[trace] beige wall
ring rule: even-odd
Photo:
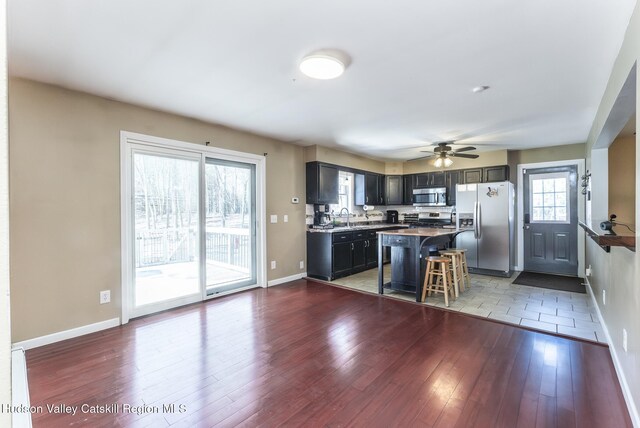
[[[611,338],[610,349],[619,362],[617,368],[622,377],[622,388],[628,387],[628,402],[636,425],[640,424],[637,410],[640,405],[640,324],[640,252],[635,252],[622,248],[615,248],[608,254],[588,239],[586,254],[586,263],[592,267],[593,275],[588,279]],[[624,83],[631,69],[640,57],[640,2],[637,2],[621,47],[587,141],[586,149],[587,169],[592,170],[592,188],[600,187],[596,180],[608,181],[607,163],[596,162],[596,157],[592,157],[592,151]],[[636,136],[635,165],[635,180],[636,224],[640,224],[638,220],[640,200],[640,153]],[[636,124],[640,122],[640,111],[637,107],[640,103],[640,85],[636,85]],[[591,205],[595,207],[608,204],[607,197],[602,201],[595,193]],[[622,344],[623,328],[628,331],[628,351],[624,351]],[[606,290],[606,305],[602,298],[602,290]],[[640,241],[640,233],[636,232],[636,240]],[[593,222],[601,221],[594,215]]]
[[[619,222],[629,224],[632,229],[635,229],[635,202],[636,190],[635,188],[636,146],[635,136],[618,137],[609,147],[608,160],[609,165],[608,172],[609,179],[608,194],[608,210],[610,214],[616,214]],[[616,233],[622,235],[632,235],[633,233],[623,226],[619,226],[615,228]]]
[[[305,162],[316,161],[324,162],[356,169],[383,174],[385,173],[385,162],[380,161],[354,154],[331,148],[314,145],[305,148]]]
[[[474,159],[457,158],[453,159],[453,165],[448,169],[458,169],[473,168],[489,166],[503,165],[507,164],[507,150],[497,150],[499,151],[481,152],[477,153],[480,158]],[[433,159],[425,159],[427,160],[422,160],[406,162],[403,164],[404,174],[410,174],[434,171],[443,170],[436,168],[433,164]]]
[[[556,146],[523,150],[508,150],[508,163],[510,167],[510,176],[512,182],[516,183],[517,177],[517,165],[522,164],[537,163],[568,160],[581,159],[585,159],[585,143]]]
[[[8,152],[7,107],[7,74],[6,35],[6,2],[1,2],[0,7],[0,55],[0,100],[2,100],[0,107],[0,405],[11,403],[11,360],[10,349],[11,345],[9,284],[10,280],[9,269],[9,197]],[[0,426],[11,427],[11,414],[7,412],[0,412]]]
[[[11,79],[9,89],[10,135],[11,276],[13,341],[20,341],[117,317],[120,313],[120,170],[119,147],[121,130],[201,144],[208,140],[217,147],[259,154],[267,152],[267,214],[289,215],[289,223],[267,224],[267,260],[277,260],[277,270],[268,270],[268,279],[274,279],[300,273],[299,260],[305,260],[305,204],[290,204],[291,197],[296,196],[304,201],[304,148],[215,125],[21,79]],[[99,290],[112,291],[112,304],[98,305]]]

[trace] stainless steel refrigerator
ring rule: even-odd
[[[462,231],[456,238],[456,248],[463,248],[467,250],[466,254],[469,271],[493,275],[508,276],[512,273],[515,259],[514,226],[514,207],[515,199],[514,186],[510,181],[501,182],[468,184],[457,184],[456,193],[457,229]]]

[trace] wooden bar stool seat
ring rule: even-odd
[[[465,288],[464,280],[463,261],[462,263],[463,256],[463,252],[451,251],[445,250],[447,251],[440,251],[441,256],[449,258],[451,261],[450,267],[452,276],[452,283],[456,298],[458,297],[460,292],[464,292]]]
[[[471,279],[469,274],[466,256],[466,249],[456,248],[449,248],[445,251],[450,252],[456,252],[461,254],[462,280],[463,288],[471,288]],[[466,280],[466,285],[465,283]]]
[[[449,294],[455,297],[451,275],[451,259],[446,257],[431,256],[427,258],[427,263],[424,281],[421,301],[424,302],[428,293],[429,297],[433,291],[433,293],[440,293],[444,294],[445,304],[448,308],[449,304]]]

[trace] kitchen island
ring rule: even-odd
[[[400,230],[378,231],[378,294],[383,294],[385,289],[415,293],[417,302],[421,301],[422,285],[422,279],[424,275],[425,265],[422,260],[429,255],[429,247],[437,246],[450,247],[457,234],[462,232],[454,229],[436,228],[417,228]],[[391,247],[391,281],[384,284],[384,266],[382,259],[385,247]]]

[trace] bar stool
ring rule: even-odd
[[[466,256],[466,249],[453,248],[449,248],[445,251],[461,253],[461,262],[463,275],[462,278],[463,279],[462,283],[464,288],[471,288],[471,279],[469,274]],[[465,280],[467,283],[467,285],[464,285]]]
[[[446,251],[440,251],[441,256],[449,258],[451,261],[450,267],[453,280],[452,283],[456,298],[459,297],[459,293],[465,291],[464,277],[463,264],[462,260],[464,255],[462,252],[452,251],[444,250]]]
[[[427,263],[424,281],[421,301],[424,302],[428,291],[429,297],[433,291],[433,293],[444,293],[445,305],[449,307],[448,295],[451,294],[454,298],[451,276],[450,266],[451,260],[445,257],[431,256],[427,258]]]

